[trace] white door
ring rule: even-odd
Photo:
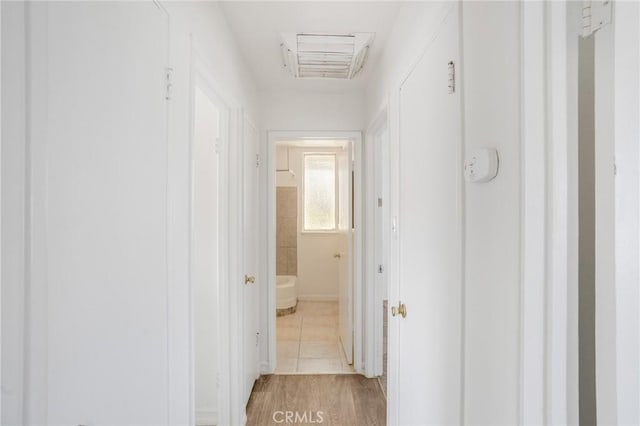
[[[352,220],[352,179],[351,142],[345,149],[336,155],[338,181],[338,221],[339,243],[336,255],[339,265],[338,270],[339,292],[339,337],[348,363],[353,364],[353,257],[352,253],[353,243]]]
[[[377,348],[374,370],[375,374],[381,375],[386,372],[384,356],[386,342],[383,337],[384,329],[383,318],[380,314],[382,310],[382,302],[388,298],[388,283],[387,279],[389,230],[389,197],[388,192],[389,188],[388,137],[388,128],[386,123],[374,133],[374,183],[375,209],[373,221],[374,225],[374,239],[375,245],[374,249],[375,271],[375,307],[377,311],[374,316],[376,320],[375,331],[382,336],[379,340],[382,345]]]
[[[448,93],[448,65],[451,60],[458,66],[458,21],[456,7],[452,11],[441,25],[436,38],[400,88],[400,141],[399,145],[398,266],[399,300],[390,300],[390,305],[403,303],[406,308],[406,319],[399,314],[390,318],[390,333],[398,333],[392,340],[398,344],[388,354],[396,366],[389,373],[397,372],[397,394],[392,396],[397,403],[397,418],[390,421],[402,425],[452,425],[461,423],[461,166],[461,125],[459,92]]]
[[[209,424],[218,408],[218,389],[216,384],[219,366],[218,351],[219,330],[218,311],[219,297],[219,244],[220,240],[219,223],[219,156],[216,148],[220,135],[221,113],[210,93],[206,93],[197,85],[194,89],[193,168],[191,249],[192,253],[192,275],[194,339],[194,374],[196,424]]]
[[[45,80],[35,85],[35,97],[46,83],[46,95],[38,105],[39,110],[46,108],[47,122],[34,121],[36,157],[46,156],[46,181],[33,184],[45,186],[46,196],[36,215],[46,215],[45,222],[33,224],[39,235],[46,223],[45,243],[34,252],[37,258],[45,261],[47,305],[43,311],[45,324],[46,351],[34,351],[33,357],[46,356],[44,377],[46,401],[30,401],[46,410],[46,418],[31,419],[38,424],[123,424],[154,425],[166,423],[168,400],[167,367],[169,361],[167,353],[167,106],[165,84],[168,50],[168,17],[153,1],[128,3],[94,2],[49,2],[33,5],[46,14],[46,26],[32,27],[34,34],[44,35],[43,43],[35,45],[47,62]],[[34,77],[45,71],[35,66]]]
[[[255,127],[245,119],[244,124],[244,153],[243,157],[244,179],[244,198],[243,202],[244,214],[243,222],[244,248],[244,258],[245,284],[243,290],[243,341],[243,405],[248,401],[254,382],[258,376],[258,352],[259,338],[258,315],[259,311],[258,298],[258,285],[266,285],[257,277],[258,263],[258,249],[259,191],[259,158],[258,133]]]

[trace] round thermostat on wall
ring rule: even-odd
[[[464,162],[464,175],[467,182],[483,183],[492,180],[498,174],[498,154],[496,150],[492,148],[482,148],[472,151],[471,153]]]

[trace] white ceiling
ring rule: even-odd
[[[354,2],[330,1],[293,1],[283,2],[261,1],[256,2],[234,1],[221,2],[221,7],[236,38],[240,50],[252,72],[256,84],[259,90],[278,89],[329,90],[333,91],[352,90],[364,88],[386,43],[401,2],[360,1]],[[353,80],[328,80],[294,79],[283,66],[280,48],[280,36],[282,32],[335,33],[369,32],[376,33],[364,68]]]

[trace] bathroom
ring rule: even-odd
[[[350,278],[348,241],[352,234],[350,223],[351,199],[351,175],[350,170],[351,142],[347,140],[308,140],[277,141],[275,150],[276,272],[276,374],[294,374],[353,373],[352,342],[340,330],[351,327],[348,317],[353,311],[344,308],[346,300],[341,289]]]

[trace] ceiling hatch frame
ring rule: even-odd
[[[352,79],[362,70],[368,56],[369,48],[374,38],[374,33],[329,34],[325,33],[283,33],[280,46],[282,55],[283,65],[296,79]]]

